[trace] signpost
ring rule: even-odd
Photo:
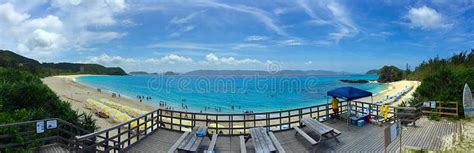
[[[47,121],[46,122],[46,128],[49,129],[53,129],[57,128],[57,120],[49,120]]]
[[[385,128],[384,133],[384,149],[386,153],[387,151],[387,147],[400,135],[399,141],[400,145],[400,152],[401,150],[401,126],[400,122],[396,122]]]
[[[45,130],[45,122],[43,121],[39,121],[37,122],[36,123],[36,133],[43,133]]]
[[[42,121],[37,121],[36,124],[36,133],[43,133],[47,130],[53,129],[57,128],[58,124],[58,121],[56,120],[50,120],[44,121],[46,120],[40,120]]]

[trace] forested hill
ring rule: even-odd
[[[457,71],[462,71],[466,69],[473,68],[474,68],[474,49],[470,49],[472,50],[469,52],[461,52],[452,56],[452,57],[444,59],[437,57],[424,61],[418,66],[416,68],[414,72],[407,76],[409,80],[410,79],[421,80],[427,76],[441,69],[447,69]]]
[[[70,74],[90,74],[113,75],[127,75],[124,70],[119,67],[105,67],[101,65],[97,64],[92,64],[70,63],[41,63],[33,59],[28,58],[17,54],[11,51],[5,50],[0,50],[0,67],[8,67],[20,69],[27,70],[34,73],[45,75]]]
[[[421,85],[417,89],[414,94],[414,99],[409,103],[414,104],[425,101],[430,101],[434,100],[439,101],[454,101],[459,102],[461,108],[462,104],[462,99],[463,85],[468,84],[472,89],[474,86],[474,49],[469,52],[463,52],[456,54],[449,58],[444,59],[436,57],[423,62],[412,72],[407,75],[405,78],[422,81]],[[463,115],[461,111],[459,115]]]

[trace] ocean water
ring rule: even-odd
[[[168,106],[172,107],[177,110],[183,110],[183,105],[187,105],[188,111],[203,112],[207,112],[234,113],[247,111],[260,112],[273,111],[296,108],[315,105],[325,103],[327,99],[326,92],[337,87],[350,86],[370,91],[374,93],[387,89],[384,84],[377,83],[355,84],[343,83],[338,80],[345,79],[359,79],[374,80],[379,77],[376,75],[341,75],[339,76],[83,76],[76,78],[76,82],[89,86],[112,92],[119,93],[124,96],[137,100],[137,95],[147,96],[151,96],[152,100],[143,100],[144,103],[150,103],[154,105],[158,105],[160,101],[166,101]]]

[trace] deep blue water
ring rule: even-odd
[[[385,85],[377,83],[357,84],[349,84],[340,82],[339,79],[362,79],[373,80],[377,79],[378,75],[343,75],[339,76],[233,76],[128,76],[84,76],[76,78],[77,82],[90,86],[117,93],[138,100],[136,95],[151,96],[152,100],[142,102],[158,105],[159,101],[165,101],[175,109],[180,110],[183,104],[187,105],[190,111],[205,111],[205,107],[212,108],[207,112],[216,112],[216,108],[220,108],[223,113],[250,111],[259,112],[268,111],[272,111],[302,107],[325,103],[326,99],[325,93],[330,90],[338,87],[347,86],[351,86],[367,90],[375,93],[385,89]]]

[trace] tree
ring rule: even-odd
[[[383,68],[379,70],[379,77],[378,82],[383,82],[381,83],[397,81],[401,80],[403,76],[403,72],[398,68],[394,66],[384,66]]]

